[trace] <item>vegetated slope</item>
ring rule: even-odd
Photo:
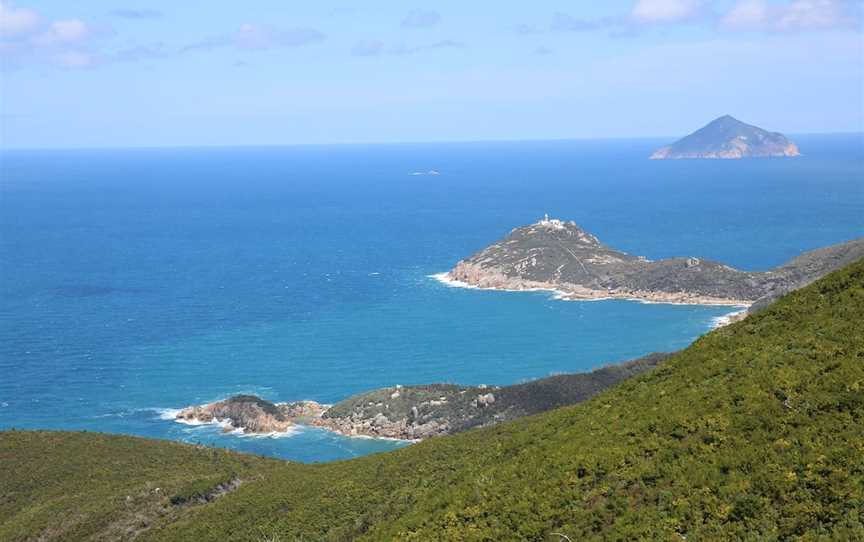
[[[864,539],[864,261],[859,261],[779,300],[773,306],[705,336],[652,371],[641,374],[581,404],[458,435],[433,439],[395,452],[322,465],[259,466],[250,481],[209,504],[182,507],[175,513],[162,515],[141,538],[151,540],[538,540],[561,540],[557,532],[576,540],[715,540]],[[1,522],[44,514],[35,504],[18,511],[5,497],[11,486],[4,478]],[[4,461],[12,447],[38,464],[38,439],[9,447],[9,435],[2,435]],[[75,474],[81,481],[109,466],[90,461],[80,466],[89,472]],[[154,449],[130,445],[123,453],[145,459]],[[28,503],[48,490],[29,487],[19,497]],[[186,461],[195,470],[211,451],[204,451]],[[99,495],[114,499],[123,493],[108,487]],[[177,473],[182,466],[170,462],[164,468]],[[70,485],[43,477],[44,484]]]
[[[0,433],[0,540],[108,540],[131,539],[159,521],[167,521],[190,508],[222,496],[239,486],[264,476],[273,468],[286,469],[285,462],[217,449],[131,437],[86,433],[8,431]]]

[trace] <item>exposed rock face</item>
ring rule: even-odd
[[[660,148],[652,155],[650,159],[686,159],[690,158],[733,159],[761,157],[792,157],[801,155],[797,146],[782,134],[765,130],[742,122],[726,114],[693,133],[668,146]]]
[[[625,363],[607,366],[589,373],[560,375],[514,385],[497,387],[438,384],[385,388],[354,396],[332,406],[316,424],[350,435],[365,435],[403,439],[420,439],[459,432],[476,427],[487,426],[583,401],[630,377],[655,367],[671,354],[656,353]]]
[[[449,279],[481,288],[513,290],[547,289],[559,291],[567,299],[625,298],[656,302],[748,305],[767,295],[777,295],[805,284],[864,255],[864,238],[810,252],[770,272],[749,272],[737,270],[721,263],[694,257],[651,261],[610,248],[575,223],[545,218],[537,223],[515,229],[506,237],[457,264],[448,274]]]
[[[363,435],[401,439],[421,439],[450,432],[463,423],[465,417],[478,414],[478,398],[487,392],[483,388],[443,384],[432,384],[408,387],[384,388],[357,395],[337,403],[312,424],[331,429],[346,435]]]
[[[288,431],[294,424],[289,414],[296,412],[307,412],[303,408],[314,410],[304,402],[299,406],[290,407],[286,405],[278,406],[270,402],[251,395],[238,395],[225,400],[199,406],[193,406],[185,408],[178,413],[176,418],[181,421],[204,423],[220,422],[224,424],[224,431],[241,430],[247,433],[280,433]],[[300,403],[294,403],[290,405],[300,405]]]
[[[613,365],[588,373],[561,375],[511,386],[497,387],[438,384],[384,388],[353,396],[330,407],[311,401],[292,403],[272,403],[253,396],[237,396],[224,401],[185,409],[177,416],[178,420],[207,422],[221,420],[229,420],[228,429],[242,429],[248,433],[266,433],[287,431],[293,423],[321,427],[349,436],[366,436],[415,440],[462,431],[475,427],[490,425],[504,421],[583,401],[629,377],[652,368],[665,359],[669,354],[652,354],[643,358],[618,365]]]
[[[276,406],[285,418],[289,419],[298,423],[302,423],[308,419],[318,418],[330,407],[327,405],[323,405],[314,401],[307,400],[288,403],[278,403]]]

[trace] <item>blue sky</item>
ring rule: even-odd
[[[0,143],[4,148],[329,143],[628,137],[682,135],[725,113],[766,128],[790,133],[864,131],[864,53],[861,0],[646,0],[497,2],[429,1],[423,3],[257,0],[238,2],[97,0],[0,0]]]

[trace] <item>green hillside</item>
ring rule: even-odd
[[[9,432],[0,435],[0,540],[49,539],[112,538],[123,532],[140,535],[138,540],[418,540],[564,540],[555,532],[575,540],[864,540],[864,260],[783,298],[768,309],[705,336],[652,371],[638,376],[584,403],[484,429],[434,439],[391,453],[323,465],[298,465],[175,444],[94,435]]]

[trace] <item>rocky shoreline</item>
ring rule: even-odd
[[[610,248],[573,222],[551,219],[547,217],[535,223],[514,229],[505,237],[455,265],[443,278],[447,283],[483,289],[518,291],[540,290],[553,291],[561,299],[574,300],[624,299],[655,303],[742,306],[763,306],[784,293],[804,286],[833,270],[864,256],[864,238],[808,252],[773,270],[762,272],[741,271],[721,263],[695,257],[672,258],[654,261]]]
[[[288,432],[296,426],[318,418],[327,410],[328,406],[312,401],[300,401],[289,403],[273,403],[252,395],[236,395],[224,400],[206,404],[189,406],[180,410],[174,417],[177,422],[197,425],[204,424],[218,424],[223,427],[223,432],[240,432],[246,434],[275,434]]]
[[[464,386],[449,384],[436,384],[382,388],[350,397],[333,405],[326,405],[311,401],[274,403],[252,395],[238,395],[219,402],[186,407],[176,414],[175,421],[182,423],[206,424],[219,423],[225,432],[239,432],[247,434],[285,434],[302,425],[326,429],[346,436],[384,438],[413,441],[460,432],[471,428],[487,426],[583,401],[629,377],[651,369],[664,360],[669,354],[656,353],[625,363],[607,366],[591,372],[555,376],[510,386]]]
[[[557,298],[563,300],[584,301],[614,299],[620,299],[650,303],[693,305],[750,306],[753,300],[737,299],[701,295],[685,292],[676,292],[633,290],[611,288],[606,290],[587,288],[579,285],[562,283],[550,283],[535,281],[509,276],[495,270],[484,269],[480,265],[467,261],[460,261],[452,270],[445,274],[445,279],[452,285],[500,291],[545,291],[554,292]]]

